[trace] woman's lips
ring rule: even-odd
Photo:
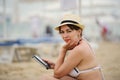
[[[70,39],[65,39],[65,43],[66,42],[70,41]]]

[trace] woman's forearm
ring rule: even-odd
[[[59,70],[59,69],[63,63],[64,61],[67,50],[65,49],[61,49],[60,53],[59,54],[58,58],[55,65],[54,72],[58,72]]]

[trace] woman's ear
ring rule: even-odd
[[[81,31],[77,30],[77,36],[80,37],[80,32]]]
[[[80,34],[82,34],[82,30],[79,29],[78,31],[79,37],[83,36]]]
[[[81,30],[78,30],[78,33],[81,33]]]
[[[79,29],[80,30],[78,30],[80,34],[81,32],[83,31]]]

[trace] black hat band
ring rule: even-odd
[[[65,23],[70,22],[70,23],[79,24],[78,22],[70,20],[65,20],[61,22],[61,24]]]

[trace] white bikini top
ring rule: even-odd
[[[96,66],[96,67],[84,70],[80,70],[76,67],[68,74],[72,77],[76,77],[75,78],[77,77],[82,73],[90,72],[91,71],[99,69],[101,71],[102,79],[103,80],[104,80],[104,78],[103,74],[101,70],[101,66]],[[91,49],[93,50],[94,54],[95,54],[94,50],[92,49],[88,41],[84,38],[83,37],[84,41],[85,39]]]
[[[77,77],[82,73],[84,73],[92,71],[97,69],[101,69],[101,67],[99,66],[96,67],[84,70],[79,70],[77,67],[72,70],[69,74],[71,77]]]

